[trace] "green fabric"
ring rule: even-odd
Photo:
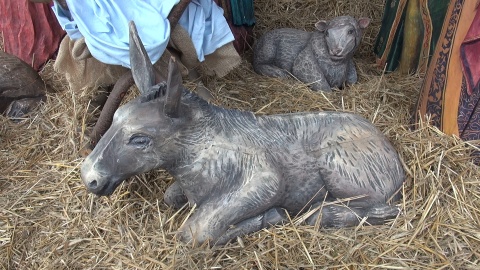
[[[374,47],[374,52],[380,61],[379,64],[385,64],[380,60],[386,61],[386,71],[394,71],[399,66],[404,38],[404,31],[406,16],[406,7],[409,1],[421,1],[419,0],[386,0],[385,3],[381,27],[376,39]],[[450,1],[442,0],[427,0],[427,7],[432,26],[432,36],[430,41],[428,41],[430,50],[429,54],[430,58],[434,50],[440,34],[445,16]],[[389,40],[391,40],[391,44],[389,48],[387,45]],[[397,25],[395,25],[395,19],[399,20]],[[421,48],[420,47],[419,52],[420,54]]]
[[[402,18],[400,22],[396,31],[392,31],[397,12],[399,8],[400,1],[396,0],[386,0],[385,2],[383,15],[381,27],[374,46],[374,53],[380,58],[385,52],[388,56],[387,61],[386,71],[391,71],[395,70],[398,65],[401,53],[401,47],[403,43],[403,27],[404,23],[405,12],[402,12]],[[387,44],[391,34],[394,34],[393,41],[391,46],[386,53]]]
[[[433,26],[432,33],[432,38],[430,48],[431,55],[432,55],[435,49],[436,44],[438,41],[442,28],[443,23],[445,18],[448,7],[450,1],[446,0],[436,0],[434,1],[430,0],[428,3],[428,7]]]
[[[403,34],[405,22],[403,18],[398,27],[398,31],[395,32],[395,35],[394,40],[390,49],[388,53],[386,69],[386,71],[394,71],[398,66],[400,62],[401,52],[402,52],[403,40]],[[402,17],[406,17],[404,12]]]
[[[255,24],[254,9],[254,5],[253,0],[231,0],[231,7],[233,20],[232,20],[234,25],[239,26],[245,25],[247,26],[251,26]]]

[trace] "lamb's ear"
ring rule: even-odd
[[[132,73],[135,83],[140,91],[141,95],[147,95],[150,89],[155,83],[155,76],[153,66],[150,60],[143,44],[138,35],[138,33],[134,22],[130,20],[129,25],[129,42],[130,64]]]
[[[320,32],[324,32],[326,30],[327,26],[327,21],[323,20],[318,21],[315,25],[316,29],[320,31]]]
[[[164,113],[168,116],[172,118],[177,118],[179,115],[179,111],[182,93],[183,89],[182,82],[182,77],[179,70],[175,57],[171,57],[169,61],[168,70],[167,86],[165,103],[164,108]]]
[[[366,17],[362,17],[358,19],[358,24],[361,29],[365,29],[370,23],[371,19]]]

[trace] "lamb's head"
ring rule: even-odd
[[[185,107],[180,101],[183,92],[182,79],[174,59],[170,61],[167,82],[154,85],[154,78],[153,67],[136,32],[135,26],[131,22],[130,29],[130,48],[132,72],[135,81],[141,93],[140,97],[131,101],[118,109],[114,116],[112,125],[85,160],[81,168],[81,177],[88,190],[99,195],[110,195],[121,182],[131,176],[151,170],[155,168],[168,166],[179,155],[182,150],[176,143],[175,138],[184,128],[189,118]]]
[[[326,44],[328,48],[328,52],[332,60],[339,61],[348,58],[350,58],[358,47],[360,43],[363,31],[370,23],[370,19],[362,17],[357,20],[349,16],[338,16],[329,21],[321,20],[316,23],[315,26],[317,30],[324,33]]]

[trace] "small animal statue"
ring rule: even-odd
[[[285,28],[273,30],[263,35],[254,46],[253,66],[255,71],[260,74],[273,77],[287,77],[292,75],[309,86],[313,90],[317,91],[321,90],[329,92],[333,87],[341,88],[345,84],[354,84],[357,80],[357,73],[352,57],[360,43],[363,31],[370,23],[370,18],[361,18],[357,20],[349,16],[338,16],[329,21],[321,20],[315,24],[316,29],[313,33],[295,29]]]
[[[46,100],[45,91],[46,93],[46,87],[42,79],[36,71],[28,64],[16,56],[7,53],[0,50],[0,113],[13,118],[18,118],[23,116],[38,106],[40,102]]]
[[[226,109],[208,103],[182,86],[182,79],[174,60],[170,60],[167,81],[154,86],[154,72],[136,31],[135,25],[130,21],[130,47],[132,72],[136,83],[142,95],[120,107],[115,114],[112,125],[82,164],[81,177],[88,190],[97,195],[111,195],[122,181],[134,175],[161,168],[169,172],[176,180],[166,191],[164,197],[166,203],[177,208],[188,202],[197,209],[179,229],[178,236],[184,242],[192,242],[199,245],[209,240],[211,244],[223,244],[236,237],[288,220],[285,210],[293,216],[316,207],[320,208],[305,221],[312,225],[318,220],[322,226],[344,227],[357,225],[364,217],[369,224],[379,224],[398,215],[399,209],[388,204],[390,199],[395,200],[404,180],[404,173],[398,154],[385,136],[368,121],[357,114],[338,112],[320,112],[257,116],[250,112]],[[332,202],[354,198],[340,205]]]

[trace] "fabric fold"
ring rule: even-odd
[[[471,95],[473,91],[478,91],[478,85],[480,78],[480,13],[477,6],[477,11],[472,23],[460,47],[461,60],[463,72],[466,80],[468,94]]]
[[[81,1],[67,0],[69,10],[64,10],[56,2],[53,9],[61,25],[67,32],[70,38],[74,40],[84,37],[89,50],[93,57],[105,64],[120,65],[130,68],[129,55],[128,21],[134,20],[137,27],[139,35],[152,62],[158,61],[166,48],[170,37],[171,31],[167,16],[179,0],[116,0],[87,0]],[[224,45],[235,40],[223,15],[223,10],[210,0],[193,0],[189,5],[179,21],[179,25],[187,30],[195,48],[199,60],[204,61],[205,57]]]

